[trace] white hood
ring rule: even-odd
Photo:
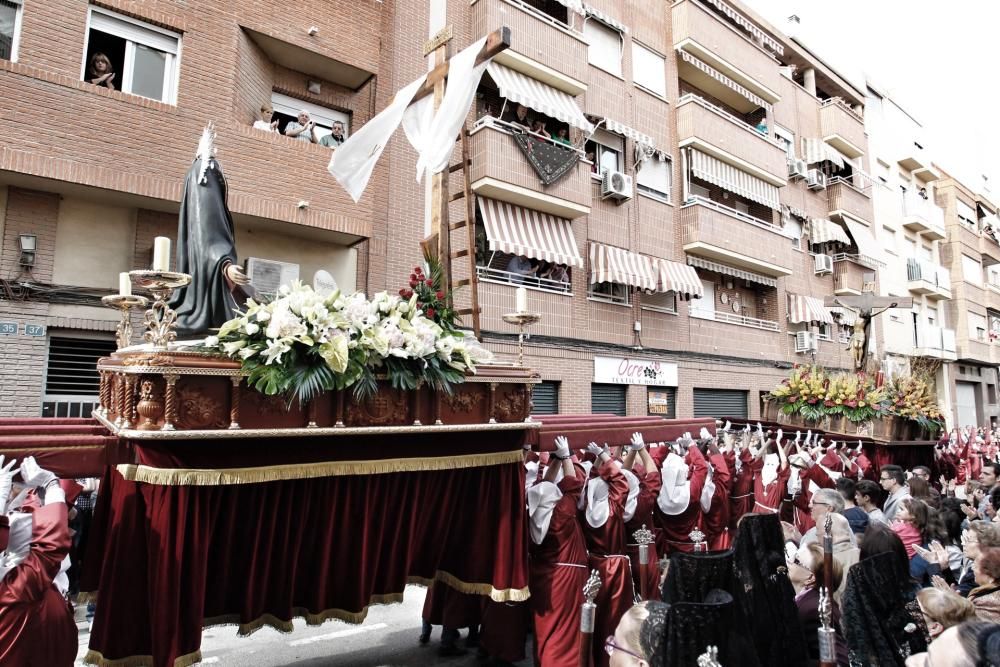
[[[714,474],[714,469],[711,464],[707,464],[707,474],[700,498],[700,504],[703,512],[708,513],[710,510],[713,497],[716,489],[716,485],[713,480]]]
[[[586,487],[593,464],[591,461],[584,461],[579,464],[583,469],[583,476],[584,486]],[[586,502],[586,494],[584,490],[580,495],[577,505],[577,509],[582,511],[584,509]]]
[[[665,515],[672,516],[680,514],[686,510],[690,502],[690,483],[687,479],[688,467],[680,456],[674,453],[670,453],[665,460],[661,471],[662,483],[661,489],[657,499],[657,503],[660,509]]]
[[[594,528],[601,528],[607,521],[610,513],[609,500],[609,487],[606,481],[600,477],[594,477],[588,481],[585,492],[586,502],[585,516],[588,524]]]
[[[20,564],[29,553],[33,526],[32,514],[23,512],[11,512],[7,515],[10,523],[10,531],[8,547],[4,552],[0,552],[0,581],[4,578],[8,572]]]
[[[541,544],[546,537],[550,524],[554,508],[563,495],[561,491],[556,484],[546,481],[541,481],[528,489],[527,494],[528,511],[530,520],[530,530],[532,541],[536,544]]]
[[[793,496],[799,494],[802,489],[801,470],[795,466],[791,466],[787,489],[788,494]]]
[[[539,469],[539,463],[535,461],[530,461],[524,464],[525,470],[525,488],[529,490],[537,478]]]
[[[767,487],[777,479],[778,473],[778,468],[780,464],[780,460],[778,454],[765,454],[764,464],[761,473],[761,479],[764,486]]]
[[[629,490],[624,510],[624,521],[630,521],[634,516],[637,506],[638,497],[640,490],[640,486],[638,478],[631,470],[627,470],[623,468],[621,471],[628,482]]]

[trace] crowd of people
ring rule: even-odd
[[[693,666],[713,648],[717,665],[764,667],[820,664],[823,627],[831,663],[853,666],[1000,666],[1000,465],[991,432],[957,431],[933,448],[934,460],[907,470],[891,463],[876,464],[860,443],[827,442],[811,433],[732,429],[727,426],[714,435],[703,429],[700,437],[647,445],[639,432],[627,446],[611,448],[593,443],[575,452],[561,436],[553,453],[525,452],[526,506],[530,529],[530,600],[522,604],[485,603],[437,584],[427,596],[421,644],[430,642],[432,625],[443,625],[440,651],[447,656],[474,647],[497,665],[523,660],[527,634],[533,634],[534,664],[546,667],[580,665],[583,588],[592,571],[600,576],[589,660],[596,666]],[[640,558],[642,530],[650,531],[649,559]],[[459,629],[469,627],[463,643]]]
[[[342,145],[346,138],[344,124],[340,121],[334,121],[328,134],[320,136],[320,131],[316,123],[311,117],[307,110],[299,110],[296,119],[287,122],[282,133],[286,136],[302,141],[327,147],[333,150]],[[268,105],[263,105],[260,109],[260,118],[254,122],[253,128],[267,132],[279,132],[279,121],[274,118],[274,110]]]

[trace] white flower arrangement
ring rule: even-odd
[[[376,374],[385,374],[395,388],[413,389],[424,383],[447,392],[451,384],[463,381],[465,372],[475,372],[476,365],[491,361],[493,355],[472,338],[453,328],[450,318],[431,319],[420,309],[416,293],[409,300],[382,291],[368,300],[362,292],[346,296],[337,291],[324,298],[309,286],[297,281],[290,286],[282,286],[274,300],[266,303],[247,300],[245,313],[223,324],[217,335],[206,338],[204,345],[241,362],[250,385],[268,395],[283,394],[304,404],[323,391],[353,387],[358,396],[371,395],[376,389]]]

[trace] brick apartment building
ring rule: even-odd
[[[850,314],[824,308],[822,297],[878,288],[887,267],[876,237],[864,109],[866,95],[799,44],[737,4],[714,0],[657,1],[477,0],[446,3],[456,49],[505,24],[513,42],[486,73],[469,119],[470,183],[477,196],[477,270],[485,341],[502,356],[516,353],[515,331],[500,318],[514,308],[516,286],[528,287],[530,309],[542,315],[526,346],[526,362],[543,374],[535,405],[539,411],[688,415],[760,415],[760,398],[798,361],[846,369]],[[424,185],[414,181],[414,153],[401,133],[392,140],[362,200],[356,205],[326,173],[329,149],[251,127],[262,105],[272,105],[282,125],[304,107],[322,127],[341,119],[352,133],[428,67],[423,55],[429,20],[427,2],[306,2],[292,16],[284,3],[168,0],[0,0],[0,112],[8,129],[0,148],[0,335],[5,362],[0,369],[0,415],[72,414],[93,400],[97,377],[85,369],[111,348],[116,314],[95,304],[117,284],[117,272],[148,266],[155,235],[174,236],[182,180],[205,122],[214,121],[241,255],[255,281],[329,271],[344,290],[397,290],[417,261],[424,232]],[[566,128],[579,158],[566,174],[546,187],[517,146],[509,120],[519,102],[554,136]],[[114,90],[87,82],[89,61],[98,49],[108,55],[118,78]],[[568,267],[539,278],[510,271],[515,254]],[[958,193],[939,186],[937,199],[981,203]],[[984,317],[992,291],[977,289]],[[453,220],[464,218],[464,202],[454,202]],[[461,187],[459,172],[451,176],[452,192]]]

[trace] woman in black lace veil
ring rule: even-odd
[[[662,600],[667,603],[692,602],[702,602],[710,590],[717,589],[727,591],[733,594],[736,589],[736,581],[733,564],[733,550],[712,552],[694,553],[676,552],[670,556],[666,579],[662,588]]]
[[[922,620],[908,610],[906,600],[898,580],[898,570],[890,553],[881,553],[862,560],[849,569],[847,583],[842,600],[842,622],[852,667],[904,667],[907,656],[928,650]]]
[[[763,667],[800,667],[807,664],[808,656],[805,640],[794,599],[794,589],[788,577],[784,553],[784,540],[779,518],[774,514],[747,514],[739,520],[734,548],[734,567],[738,583],[735,596],[744,616],[748,620],[758,659]]]
[[[709,592],[702,602],[682,602],[671,605],[667,627],[667,637],[664,648],[667,667],[696,667],[698,658],[711,646],[718,647],[718,661],[726,667],[749,667],[758,665],[749,639],[734,620],[738,616],[737,606],[732,595],[727,592],[716,589]]]

